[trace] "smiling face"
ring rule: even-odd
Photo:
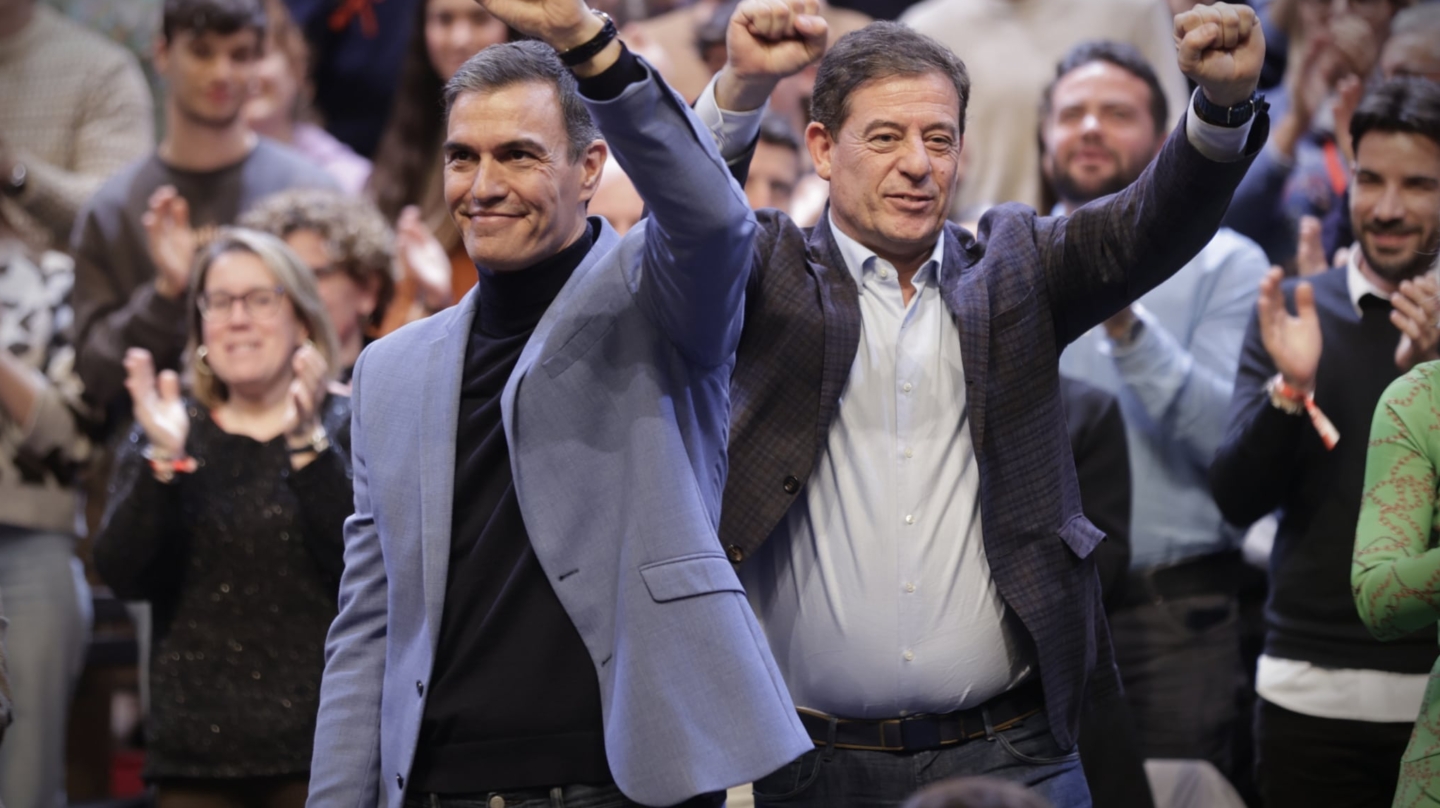
[[[603,142],[592,143],[576,162],[570,161],[570,147],[555,87],[543,82],[523,82],[487,92],[466,93],[457,97],[450,111],[444,154],[444,189],[446,201],[473,262],[496,272],[523,269],[558,252],[580,236],[586,224],[586,203],[594,194],[607,153]]]
[[[261,49],[260,33],[247,28],[231,33],[178,31],[170,41],[161,40],[156,50],[155,61],[157,71],[167,80],[168,100],[183,118],[203,126],[223,129],[232,125],[238,120],[257,75]]]
[[[424,34],[427,53],[432,67],[443,81],[448,81],[470,57],[489,46],[506,41],[508,34],[506,25],[472,0],[428,0],[425,11]]]
[[[1060,199],[1073,207],[1127,187],[1141,174],[1163,142],[1150,112],[1150,89],[1144,80],[1108,61],[1093,61],[1067,73],[1054,84],[1049,112],[1042,124],[1042,171]]]
[[[1362,136],[1357,149],[1350,203],[1352,227],[1358,235],[1364,262],[1373,272],[1392,284],[1420,275],[1434,263],[1440,243],[1440,144],[1423,135],[1401,132],[1370,131]]]
[[[806,141],[819,176],[830,182],[831,210],[837,226],[846,234],[898,267],[919,263],[931,250],[945,223],[957,181],[962,138],[959,131],[960,103],[953,82],[937,72],[901,75],[867,81],[849,98],[849,112],[834,134],[816,121],[807,126]]]
[[[274,314],[251,313],[238,298],[256,290],[272,290],[279,286],[277,278],[260,257],[250,252],[232,250],[215,258],[206,275],[204,289],[206,295],[223,294],[236,298],[226,313],[202,319],[202,340],[207,352],[206,360],[219,380],[225,384],[234,397],[264,399],[290,383],[292,355],[308,336],[289,299],[283,297]]]

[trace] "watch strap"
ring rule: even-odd
[[[1268,109],[1268,104],[1265,100],[1264,95],[1257,91],[1253,91],[1250,97],[1239,104],[1227,107],[1215,104],[1206,97],[1202,88],[1194,93],[1194,110],[1200,119],[1213,125],[1231,128],[1240,127],[1253,118],[1258,112]]]

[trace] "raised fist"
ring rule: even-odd
[[[1174,34],[1180,69],[1198,84],[1211,102],[1221,106],[1234,106],[1247,100],[1257,87],[1265,52],[1264,39],[1260,23],[1253,9],[1246,5],[1223,3],[1199,5],[1175,17]]]

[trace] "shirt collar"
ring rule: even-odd
[[[1361,298],[1367,294],[1373,295],[1380,299],[1388,301],[1391,297],[1378,288],[1365,274],[1359,267],[1360,247],[1358,242],[1352,246],[1347,260],[1346,273],[1347,286],[1352,307],[1357,315],[1362,315],[1362,310],[1360,304]]]
[[[832,210],[827,212],[828,223],[840,253],[857,286],[863,287],[865,273],[875,271],[877,263],[883,262],[885,266],[893,268],[888,262],[878,257],[876,253],[848,236],[837,227]],[[938,283],[944,263],[944,233],[942,229],[930,256],[917,272],[913,282],[921,284],[933,282]]]

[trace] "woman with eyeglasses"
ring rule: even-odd
[[[119,597],[152,602],[154,630],[150,668],[147,779],[156,784],[158,808],[218,806],[304,806],[327,630],[334,616],[343,549],[342,526],[353,507],[348,462],[348,399],[326,393],[338,349],[312,274],[280,240],[255,231],[228,228],[198,254],[192,275],[189,341],[184,360],[190,384],[187,396],[173,370],[156,374],[149,353],[132,348],[124,362],[137,425],[118,453],[106,515],[94,550],[97,570]]]

